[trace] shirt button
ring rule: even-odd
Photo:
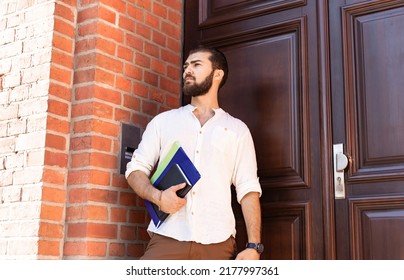
[[[199,134],[202,134],[202,131],[199,131]]]
[[[194,191],[193,194],[194,195],[197,193]]]
[[[199,150],[197,150],[196,153],[199,154]]]

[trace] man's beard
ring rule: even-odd
[[[211,74],[208,76],[200,83],[199,84],[195,83],[192,85],[188,85],[184,84],[183,89],[185,95],[193,97],[205,95],[210,89],[211,88],[213,79],[214,71],[212,70]]]

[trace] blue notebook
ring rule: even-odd
[[[196,168],[178,142],[175,142],[165,158],[160,163],[157,169],[150,180],[153,185],[160,190],[164,190],[172,186],[185,182],[187,184],[184,188],[177,191],[177,195],[183,198],[197,182],[201,176]],[[157,205],[147,200],[145,200],[146,207],[157,229],[169,215],[159,210]]]

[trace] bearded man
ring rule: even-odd
[[[228,66],[226,58],[219,50],[211,48],[198,48],[190,52],[183,66],[183,93],[191,97],[191,101],[188,105],[161,113],[152,119],[147,126],[140,143],[127,167],[125,175],[129,184],[139,196],[156,204],[162,211],[171,214],[158,228],[151,221],[148,229],[151,239],[144,254],[141,259],[171,259],[214,260],[245,259],[258,260],[263,249],[261,242],[261,211],[259,199],[262,191],[257,175],[257,167],[255,151],[252,136],[245,123],[229,114],[220,108],[218,100],[219,89],[225,84],[228,74]],[[175,195],[185,184],[175,185],[163,191],[159,190],[152,186],[149,177],[156,164],[167,154],[174,142],[179,142],[201,175],[201,178],[183,199]],[[237,200],[241,205],[249,239],[246,247],[239,251],[235,243],[236,228],[231,199],[231,189],[234,185],[237,196]]]

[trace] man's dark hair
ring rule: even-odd
[[[215,48],[207,47],[199,47],[195,49],[194,49],[189,52],[189,55],[199,52],[205,52],[210,53],[209,60],[210,60],[212,64],[213,70],[220,69],[218,70],[223,70],[224,74],[221,82],[219,86],[219,89],[225,84],[228,76],[228,65],[227,60],[225,56],[222,52]]]

